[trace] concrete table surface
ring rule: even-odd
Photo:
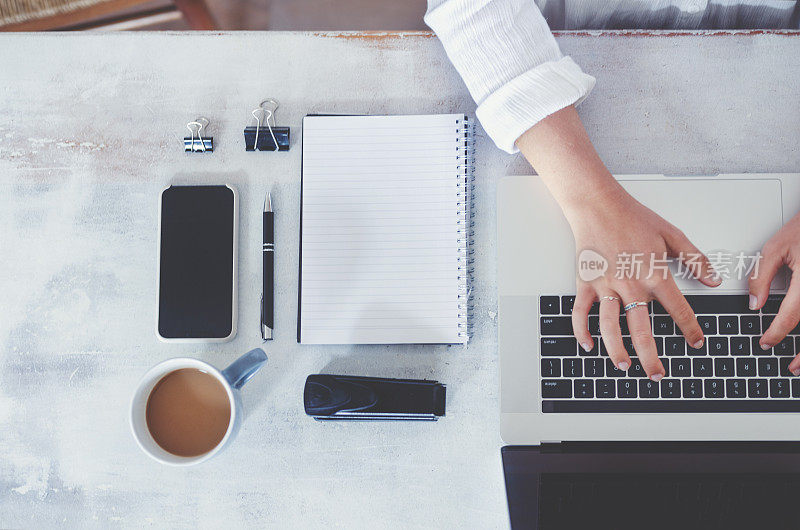
[[[468,346],[307,347],[296,344],[300,138],[301,117],[307,113],[399,113],[474,112],[475,106],[436,39],[427,34],[198,33],[54,34],[0,34],[0,506],[1,527],[187,527],[504,528],[508,523],[500,458],[495,277],[495,186],[499,176],[531,172],[523,158],[499,152],[479,129],[477,146],[475,308],[474,336]],[[721,172],[787,172],[800,170],[800,41],[795,34],[753,32],[692,34],[625,32],[560,34],[562,50],[597,78],[597,88],[579,110],[598,149],[612,171],[623,173],[715,174]],[[128,429],[128,404],[137,381],[150,366],[173,356],[196,356],[222,368],[248,348],[259,345],[260,247],[261,204],[268,188],[276,206],[276,340],[264,346],[271,360],[243,391],[246,422],[230,450],[198,467],[179,469],[158,465],[139,451]],[[170,183],[224,183],[234,184],[241,193],[239,334],[223,345],[163,345],[155,337],[157,203],[159,191]],[[318,423],[304,415],[300,396],[306,375],[321,372],[436,379],[448,384],[447,417],[435,423]],[[293,149],[284,153],[245,153],[241,129],[252,121],[251,110],[269,96],[279,100],[278,125],[292,125]],[[184,154],[185,123],[201,115],[210,119],[214,154]]]

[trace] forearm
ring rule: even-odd
[[[569,106],[550,115],[523,133],[516,142],[517,146],[538,174],[561,207],[568,219],[576,211],[584,210],[595,204],[613,201],[626,193],[612,176],[597,154],[574,107]]]
[[[594,85],[594,78],[586,74],[568,57],[563,57],[545,20],[533,0],[429,0],[429,8],[424,20],[434,30],[477,104],[476,114],[486,132],[500,148],[510,153],[516,152],[515,141],[521,134],[543,118],[567,106],[582,101]]]

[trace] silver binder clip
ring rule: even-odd
[[[186,128],[191,132],[191,137],[184,137],[184,152],[213,152],[213,137],[209,136],[203,137],[203,130],[208,128],[209,120],[203,117],[199,117],[194,121],[187,123]]]

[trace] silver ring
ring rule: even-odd
[[[600,299],[600,301],[606,300],[611,301],[619,301],[620,299],[620,298],[613,296],[602,296]]]
[[[649,302],[635,301],[624,306],[624,311],[627,312],[632,309],[636,307],[643,306],[647,306]]]

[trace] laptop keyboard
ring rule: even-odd
[[[594,340],[594,349],[588,353],[579,347],[572,331],[571,314],[575,296],[544,296],[540,297],[540,331],[541,391],[543,412],[800,412],[800,392],[800,377],[794,377],[788,370],[789,364],[800,347],[800,324],[783,341],[769,350],[762,350],[758,341],[777,313],[784,295],[771,295],[761,311],[748,310],[748,295],[687,295],[686,299],[694,310],[706,338],[703,347],[695,350],[689,346],[665,309],[657,302],[650,302],[651,323],[659,356],[666,371],[665,377],[657,383],[648,379],[633,347],[624,314],[619,317],[624,343],[633,363],[627,373],[615,368],[600,338],[598,304],[594,305],[589,316],[589,328]]]

